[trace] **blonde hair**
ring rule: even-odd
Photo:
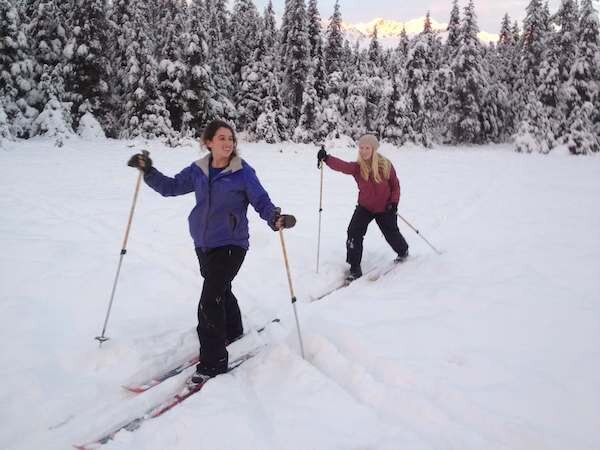
[[[391,169],[391,162],[386,158],[378,153],[377,150],[379,146],[379,143],[376,137],[372,135],[367,134],[360,137],[358,144],[360,145],[369,145],[373,150],[373,152],[370,160],[364,160],[359,153],[357,160],[359,164],[361,176],[364,180],[368,181],[371,176],[376,183],[380,183],[382,178],[389,181]]]

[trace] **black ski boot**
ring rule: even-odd
[[[394,261],[397,263],[400,263],[405,261],[408,257],[409,256],[408,251],[402,255],[398,255],[395,259]]]
[[[362,271],[360,267],[360,266],[356,267],[351,267],[349,272],[345,279],[347,283],[348,282],[351,282],[361,277],[362,275]]]
[[[202,373],[197,370],[191,379],[191,383],[196,384],[202,384],[206,383],[209,379],[213,378],[212,376],[205,374]]]

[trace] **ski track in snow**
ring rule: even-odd
[[[517,155],[504,146],[396,150],[384,144],[381,152],[393,160],[402,186],[400,213],[444,253],[439,257],[399,219],[399,226],[410,246],[411,258],[373,283],[363,278],[315,303],[310,299],[344,279],[346,229],[357,197],[353,178],[325,170],[319,275],[315,273],[319,186],[315,147],[297,144],[242,144],[242,155],[254,168],[275,203],[299,218],[296,228],[285,232],[307,361],[301,359],[279,239],[250,208],[251,248],[234,285],[247,329],[261,326],[276,316],[282,321],[231,346],[231,357],[268,342],[270,347],[234,371],[209,382],[201,392],[134,432],[122,432],[102,449],[383,449],[597,450],[600,446],[600,213],[600,157],[575,158],[565,154]],[[128,147],[129,142],[70,140],[59,150],[43,139],[33,139],[1,152],[0,243],[0,337],[4,343],[1,352],[0,449],[66,449],[144,411],[179,387],[192,368],[141,395],[132,395],[119,387],[196,351],[195,316],[202,283],[187,226],[187,216],[194,203],[193,196],[164,199],[142,185],[107,334],[111,339],[99,349],[93,338],[101,331],[137,175],[125,162],[136,149],[148,148],[156,166],[171,176],[202,155],[195,146],[169,150],[156,142]],[[391,262],[394,256],[373,222],[365,239],[363,269]],[[341,147],[329,150],[347,160],[355,159],[355,150]]]

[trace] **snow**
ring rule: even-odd
[[[106,138],[105,134],[101,126],[93,114],[87,112],[82,116],[80,120],[79,125],[77,132],[82,139],[90,141],[102,140]]]
[[[381,151],[394,162],[403,189],[399,212],[444,254],[438,256],[400,220],[399,225],[410,246],[411,258],[377,282],[362,279],[320,301],[310,302],[310,297],[343,276],[347,225],[357,197],[353,178],[325,169],[319,274],[315,274],[320,179],[313,146],[298,144],[242,144],[242,156],[251,163],[275,203],[299,218],[296,228],[284,232],[306,356],[301,358],[279,238],[250,210],[251,248],[234,285],[247,329],[260,326],[275,316],[282,322],[231,346],[232,358],[249,348],[268,343],[268,348],[233,372],[210,381],[203,391],[134,432],[123,431],[102,449],[356,449],[600,449],[600,208],[600,157],[572,157],[567,152],[516,154],[509,145],[437,148],[428,152],[414,145],[398,150],[383,144]],[[171,176],[203,154],[198,147],[167,148],[157,141],[82,140],[75,135],[57,150],[52,139],[40,137],[7,145],[0,153],[1,181],[0,325],[2,381],[0,389],[0,448],[19,450],[35,448],[63,449],[88,440],[109,426],[145,410],[177,388],[189,371],[136,397],[119,386],[196,351],[196,307],[202,284],[187,227],[187,216],[194,203],[193,195],[164,199],[142,184],[107,334],[111,339],[100,348],[94,338],[101,332],[138,173],[125,165],[130,155],[146,147],[156,166]],[[372,223],[365,241],[364,268],[388,262],[395,256]],[[355,160],[356,151],[344,145],[327,150],[346,160]]]

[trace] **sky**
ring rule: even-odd
[[[429,10],[435,20],[447,23],[452,5],[452,0],[424,0],[417,2],[410,0],[369,0],[367,9],[364,2],[357,0],[340,0],[342,19],[346,22],[356,23],[361,22],[367,22],[379,17],[390,20],[403,21],[423,16]],[[506,12],[512,19],[521,21],[525,15],[525,10],[530,0],[474,0],[480,29],[492,33],[497,33],[500,28],[501,19]],[[331,17],[335,0],[317,0],[321,17],[325,19]],[[272,0],[275,13],[279,16],[283,11],[284,0]],[[269,0],[255,0],[258,9],[262,12]],[[561,0],[548,0],[552,12],[556,11]],[[468,0],[459,0],[459,5],[461,9],[467,4]],[[598,1],[594,1],[596,8],[598,8]]]

